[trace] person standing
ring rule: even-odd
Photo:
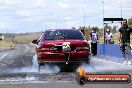
[[[99,38],[98,37],[98,33],[96,32],[96,28],[92,28],[92,32],[90,32],[90,36],[91,44],[91,52],[93,56],[96,55],[97,55],[97,43]]]
[[[108,44],[112,44],[112,39],[113,37],[111,31],[110,33],[110,29],[107,29],[105,35],[105,43]]]
[[[131,58],[130,60],[131,56],[131,52],[130,39],[130,35],[132,32],[132,28],[128,27],[127,20],[125,19],[122,24],[122,26],[119,30],[118,35],[119,43],[120,47],[124,60],[123,64],[127,64],[130,65],[131,63]],[[126,58],[126,52],[128,55],[128,61]]]

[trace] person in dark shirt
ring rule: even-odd
[[[131,63],[131,58],[130,60],[131,56],[131,52],[130,39],[130,35],[132,32],[132,28],[128,27],[127,22],[127,20],[124,20],[122,24],[122,26],[119,30],[119,31],[118,35],[120,36],[118,36],[120,48],[123,55],[124,60],[123,64],[127,64],[130,65]],[[126,52],[128,55],[128,61],[126,58]]]
[[[91,45],[91,52],[93,56],[96,55],[97,55],[97,47],[98,37],[98,33],[96,32],[96,28],[93,28],[91,33],[90,31],[90,35]]]

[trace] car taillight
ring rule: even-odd
[[[41,48],[41,50],[57,50],[57,48]]]
[[[90,48],[88,47],[77,47],[76,50],[88,49]]]
[[[76,47],[76,50],[89,50],[90,48],[88,44],[83,45],[85,46],[80,47]]]

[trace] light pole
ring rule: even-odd
[[[103,10],[103,19],[104,17],[104,0],[102,0]]]
[[[48,29],[47,23],[45,26],[46,30]]]
[[[104,34],[103,38],[103,42],[105,43],[105,34],[104,21],[104,0],[102,0],[103,10],[103,17],[102,15],[103,19],[103,36]]]
[[[55,22],[56,28],[57,30],[58,25],[57,21]]]
[[[85,22],[86,24],[85,20],[86,22],[85,10],[84,13],[84,17],[83,15],[84,21],[83,19],[84,23],[84,29],[85,27]]]
[[[121,3],[120,7],[121,5],[121,18],[123,18],[122,9],[123,5],[122,7],[123,0],[121,0],[120,5]],[[121,21],[121,25],[122,27],[122,23]]]
[[[64,20],[65,28],[67,28],[67,20],[66,19]]]
[[[122,17],[122,6],[123,0],[121,0],[121,19]]]

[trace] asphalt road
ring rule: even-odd
[[[87,84],[83,86],[81,86],[76,83],[75,76],[74,72],[60,72],[60,69],[56,66],[45,66],[43,70],[40,73],[38,72],[36,63],[33,63],[33,59],[35,58],[34,49],[34,45],[30,44],[17,44],[15,48],[11,50],[7,50],[3,51],[0,52],[0,88],[53,88],[68,88],[66,87],[73,88],[81,88],[79,87],[88,88],[132,88],[132,83],[128,84]],[[112,61],[109,61],[106,59],[103,58],[109,58],[111,57],[107,57],[95,56],[97,57],[92,57],[91,65],[90,66],[85,64],[83,64],[83,67],[87,72],[92,73],[115,73],[127,73],[131,75],[132,77],[132,65],[124,65],[120,63]]]
[[[34,49],[33,45],[19,44],[18,43],[14,49],[6,50],[0,52],[0,68],[1,72],[8,72],[9,69],[11,69],[11,70],[15,68],[20,68],[26,66],[33,65],[31,64],[32,62],[32,58],[34,54],[33,48]]]

